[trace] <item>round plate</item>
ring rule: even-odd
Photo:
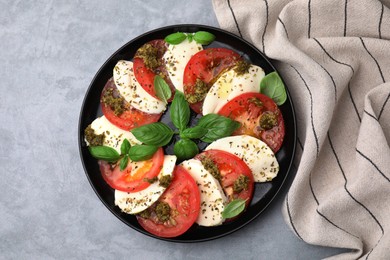
[[[79,122],[79,147],[81,159],[87,176],[91,185],[99,198],[108,209],[119,219],[132,228],[149,236],[168,241],[179,242],[196,242],[205,241],[221,237],[231,233],[241,228],[256,218],[268,206],[279,191],[291,167],[295,152],[296,140],[296,127],[295,116],[292,102],[288,93],[287,101],[280,107],[285,121],[286,134],[283,145],[276,155],[280,168],[278,175],[273,181],[265,183],[256,183],[253,200],[247,210],[238,218],[231,222],[215,227],[201,227],[195,224],[186,232],[181,236],[173,238],[163,238],[157,237],[145,231],[138,223],[135,216],[123,213],[118,207],[114,205],[114,190],[107,185],[101,176],[97,162],[89,153],[88,149],[84,140],[84,130],[93,120],[102,115],[100,107],[100,95],[103,88],[108,79],[112,77],[114,65],[120,60],[132,60],[137,49],[147,42],[156,39],[161,39],[170,34],[176,32],[194,32],[202,30],[210,32],[216,36],[216,40],[204,48],[215,47],[225,47],[234,50],[244,57],[252,63],[263,68],[266,74],[276,70],[265,56],[251,44],[233,34],[217,28],[200,25],[175,25],[154,30],[146,33],[134,39],[126,44],[113,54],[103,65],[97,73],[91,83],[86,93],[81,110]],[[169,116],[162,116],[162,122],[169,120]],[[169,153],[171,149],[169,148],[164,150]]]

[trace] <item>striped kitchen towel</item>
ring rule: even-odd
[[[296,109],[298,132],[297,164],[298,168],[296,176],[285,200],[283,211],[286,222],[300,239],[312,244],[350,249],[345,253],[334,257],[334,259],[390,259],[390,46],[390,1],[364,0],[297,0],[293,1],[283,0],[213,0],[214,9],[221,27],[234,33],[251,42],[268,57],[273,59],[291,94]]]

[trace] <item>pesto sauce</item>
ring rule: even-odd
[[[116,116],[120,116],[124,111],[125,110],[124,103],[124,99],[123,97],[119,95],[116,98],[114,95],[114,89],[110,88],[106,90],[102,98],[102,102],[106,105],[110,107],[114,112]]]
[[[247,190],[248,188],[249,180],[248,176],[241,174],[234,183],[233,187],[233,191],[236,193],[240,193],[243,190]]]
[[[92,128],[90,124],[84,131],[85,138],[87,142],[88,142],[90,146],[102,146],[104,141],[104,137],[105,137],[104,133],[103,133],[99,135],[95,134],[95,132]]]
[[[171,215],[171,209],[168,203],[164,202],[157,202],[157,204],[155,210],[157,217],[161,222],[165,222],[169,220]]]
[[[210,157],[206,156],[201,156],[201,158],[200,159],[203,166],[212,176],[220,182],[222,178],[221,175],[221,174],[218,168],[214,162]]]
[[[151,178],[144,178],[143,180],[151,184],[155,183],[158,179],[157,176],[154,177],[150,179]]]
[[[167,188],[170,184],[172,180],[172,176],[168,175],[163,175],[165,176],[161,176],[159,180],[159,185],[165,188]]]
[[[261,117],[260,116],[259,124],[261,128],[265,130],[269,130],[276,126],[278,123],[277,115],[275,113],[269,112],[265,112],[267,113],[263,113]]]
[[[137,215],[145,219],[146,219],[150,218],[151,214],[151,211],[149,209],[145,209],[145,210],[140,212],[135,215]]]
[[[243,75],[249,72],[250,65],[251,64],[246,61],[242,59],[237,62],[235,67],[234,70],[238,76],[241,75]]]
[[[258,107],[262,107],[263,105],[263,104],[260,99],[259,99],[255,97],[251,97],[253,98],[249,98],[248,101],[248,102],[253,104],[257,106]]]
[[[141,48],[138,49],[136,54],[135,57],[139,57],[139,58],[143,59],[145,66],[150,69],[153,70],[160,66],[162,64],[161,63],[158,57],[158,49],[153,46],[152,45],[147,43],[148,44],[144,44]]]
[[[205,99],[206,95],[208,92],[209,88],[207,84],[201,80],[202,79],[197,78],[194,87],[194,93],[188,94],[185,95],[187,101],[191,104],[193,104],[201,101]]]

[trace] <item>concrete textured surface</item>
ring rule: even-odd
[[[292,177],[272,205],[255,221],[241,230],[226,237],[205,243],[187,244],[168,243],[148,237],[133,230],[121,222],[105,208],[93,191],[84,173],[79,156],[77,140],[78,117],[85,92],[94,75],[106,59],[123,44],[142,33],[156,28],[174,24],[195,23],[219,27],[210,1],[64,1],[40,1],[0,1],[0,76],[1,80],[0,117],[0,259],[157,259],[275,259],[318,259],[333,255],[341,250],[308,245],[298,239],[283,221],[280,210],[283,199]]]

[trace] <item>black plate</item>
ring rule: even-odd
[[[102,89],[109,78],[112,77],[112,72],[115,65],[121,59],[128,60],[132,59],[137,49],[145,43],[154,39],[162,39],[169,34],[180,31],[183,32],[194,32],[202,30],[210,32],[216,36],[216,40],[205,48],[212,47],[224,47],[232,49],[242,55],[252,63],[262,67],[267,74],[275,70],[270,61],[258,50],[254,46],[240,38],[230,33],[217,28],[200,25],[177,25],[157,29],[146,33],[134,39],[126,44],[113,54],[103,65],[97,73],[91,83],[86,93],[81,110],[79,122],[79,147],[81,159],[87,176],[91,185],[99,198],[108,209],[119,219],[132,228],[151,237],[156,237],[145,231],[138,223],[135,217],[121,212],[119,208],[114,205],[114,190],[107,185],[100,174],[97,162],[89,153],[84,138],[83,131],[93,120],[102,114],[100,109],[99,100]],[[296,123],[293,105],[288,92],[288,96],[287,101],[280,107],[285,121],[286,133],[283,145],[276,155],[278,161],[280,165],[280,170],[278,175],[272,182],[256,184],[253,200],[247,210],[238,218],[230,223],[215,227],[202,227],[195,225],[190,228],[185,234],[175,238],[157,238],[169,241],[178,242],[196,242],[205,241],[221,237],[231,233],[241,228],[256,218],[268,206],[279,191],[291,167],[295,152],[296,140]],[[163,116],[162,121],[170,120],[168,116]],[[166,152],[171,152],[169,146]]]

